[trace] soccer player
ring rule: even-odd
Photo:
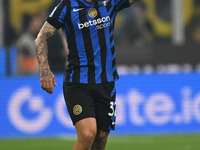
[[[93,0],[62,0],[60,4],[55,8],[43,26],[35,41],[35,47],[40,69],[40,81],[42,89],[51,94],[53,93],[53,84],[56,86],[55,76],[50,69],[47,56],[48,54],[47,39],[54,35],[55,31],[62,27],[65,34],[66,39],[68,43],[69,52],[68,59],[68,65],[65,74],[63,86],[63,91],[69,114],[76,129],[78,137],[73,150],[104,150],[110,130],[114,130],[115,128],[116,111],[115,110],[116,106],[115,97],[116,97],[115,82],[118,78],[116,67],[115,50],[113,36],[115,18],[117,13],[124,8],[128,7],[138,0],[107,0],[103,1]]]

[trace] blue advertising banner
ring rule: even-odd
[[[117,92],[117,120],[116,131],[112,134],[152,134],[175,133],[200,133],[200,74],[189,74],[163,75],[153,74],[151,75],[124,75],[116,82]],[[62,88],[62,75],[56,75],[56,79],[58,86],[54,88],[54,94],[50,95],[44,92],[40,87],[40,82],[39,77],[35,76],[27,77],[10,77],[0,78],[0,138],[13,137],[31,137],[72,135],[76,133],[69,117],[63,97]]]

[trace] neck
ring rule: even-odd
[[[87,2],[94,3],[98,2],[98,0],[86,0]]]

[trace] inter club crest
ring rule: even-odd
[[[88,15],[93,18],[95,18],[97,15],[97,10],[94,8],[90,8],[88,12]]]
[[[73,111],[74,115],[80,115],[82,112],[82,107],[80,105],[76,105],[73,107]]]

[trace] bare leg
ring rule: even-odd
[[[92,146],[92,150],[105,150],[106,144],[107,142],[107,138],[109,134],[109,131],[103,131],[99,130],[98,132],[97,130],[97,133],[96,137]]]
[[[76,123],[75,126],[77,132],[78,138],[74,146],[74,149],[72,150],[91,150],[91,147],[93,143],[96,136],[97,130],[96,119],[94,118],[88,118],[81,120]]]

